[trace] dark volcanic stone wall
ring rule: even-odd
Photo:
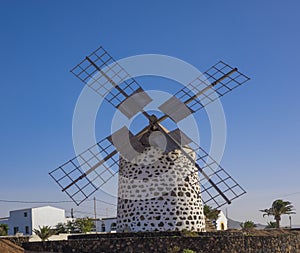
[[[77,239],[71,237],[68,241],[56,241],[40,243],[41,242],[28,243],[24,243],[23,246],[27,252],[48,252],[81,253],[91,253],[95,252],[110,253],[165,253],[173,253],[172,249],[176,246],[180,248],[180,252],[184,249],[191,249],[198,253],[300,253],[300,232],[291,232],[274,235],[246,235],[241,232],[216,232],[214,233],[201,233],[197,236],[194,234],[177,235],[176,233],[142,233],[138,234],[128,233],[126,238],[123,233],[120,237],[117,234],[108,236],[95,235],[87,236],[81,236],[81,240],[77,235]]]

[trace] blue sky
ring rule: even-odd
[[[257,210],[269,207],[275,198],[283,198],[292,201],[299,213],[293,216],[293,222],[300,224],[300,186],[299,138],[300,120],[299,113],[300,103],[298,98],[300,90],[299,78],[300,40],[300,4],[297,0],[281,1],[200,1],[66,1],[12,1],[1,2],[0,11],[1,42],[0,53],[1,86],[0,101],[1,126],[0,136],[1,172],[0,199],[17,200],[69,200],[59,190],[49,177],[47,173],[75,155],[72,143],[72,119],[74,107],[83,85],[68,71],[88,54],[102,44],[116,59],[139,54],[152,53],[169,55],[186,61],[203,71],[221,59],[236,67],[252,78],[250,82],[222,99],[227,123],[227,144],[221,165],[249,192],[228,207],[229,216],[240,221],[249,219],[261,222],[267,222]],[[9,209],[27,207],[35,204],[0,203],[0,216],[6,216]],[[100,119],[97,125],[101,131],[96,135],[100,138],[108,134]],[[92,212],[91,203],[87,202],[84,206],[74,209],[82,212]],[[115,199],[99,192],[95,197],[111,202]],[[111,206],[100,203],[98,212],[105,214]],[[109,109],[101,111],[101,117],[108,117]],[[56,204],[67,209],[71,208],[72,204]],[[203,112],[199,112],[199,119],[204,119]],[[288,218],[282,221],[287,224]]]

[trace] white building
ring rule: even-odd
[[[117,218],[115,217],[111,218],[102,218],[101,220],[97,220],[96,223],[96,231],[98,232],[102,232],[107,233],[116,232]]]
[[[223,212],[220,209],[219,212],[218,218],[215,222],[216,228],[218,230],[227,230],[228,228],[227,223],[227,219]]]
[[[17,233],[21,233],[25,235],[32,235],[34,229],[38,229],[39,226],[49,226],[53,227],[59,223],[63,223],[66,221],[65,216],[65,210],[49,206],[45,206],[43,207],[31,208],[18,210],[10,211],[10,215],[8,221],[9,230],[8,233],[10,235],[14,235]]]

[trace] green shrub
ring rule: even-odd
[[[195,251],[189,249],[185,249],[181,252],[184,253],[195,253]]]
[[[167,252],[170,253],[179,253],[180,251],[180,247],[176,246],[172,247],[174,248],[169,248]]]
[[[245,222],[240,224],[241,228],[244,229],[254,229],[256,226],[254,222],[249,220],[245,221]]]
[[[195,251],[189,249],[185,249],[182,251],[181,252],[180,247],[176,246],[172,247],[174,248],[169,248],[167,252],[170,253],[195,253]]]
[[[187,230],[188,229],[184,229],[181,231],[181,235],[184,237],[197,237],[200,235],[196,232]]]
[[[8,233],[8,225],[6,224],[0,224],[0,236],[6,236]]]

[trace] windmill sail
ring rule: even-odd
[[[187,138],[183,144],[178,138],[178,132],[166,132],[159,123],[170,117],[176,123],[187,117],[191,112],[195,112],[246,82],[249,78],[224,62],[220,62],[216,64],[176,93],[173,97],[159,107],[164,115],[158,119],[144,111],[145,106],[149,104],[152,100],[136,81],[101,47],[100,47],[71,70],[74,75],[129,118],[133,118],[140,111],[149,121],[150,125],[146,127],[135,136],[127,129],[121,129],[99,142],[76,157],[49,173],[52,177],[69,196],[78,205],[90,196],[118,173],[119,156],[136,154],[127,148],[132,145],[136,152],[143,152],[143,145],[138,141],[140,137],[154,127],[158,129],[171,143],[171,149],[180,149],[183,155],[193,163],[201,175],[200,180],[202,187],[201,193],[204,202],[218,207],[246,193],[227,172],[200,147],[195,143]],[[182,148],[188,144],[190,151],[198,154],[195,161],[191,153]],[[123,143],[124,135],[127,141]],[[124,152],[119,154],[120,149]]]
[[[98,49],[93,52],[71,70],[72,73],[80,80],[87,85],[99,95],[115,107],[117,108],[128,98],[134,94],[142,91],[143,90],[136,80],[130,77],[126,70],[117,62],[111,56],[103,47],[99,47]],[[138,103],[136,107],[138,111],[133,111],[132,112],[131,115],[126,115],[131,117],[137,113],[141,109],[151,101],[148,97],[139,103]],[[131,107],[132,110],[135,108]],[[122,111],[125,115],[124,111]]]
[[[249,80],[247,76],[238,71],[238,69],[230,66],[222,61],[220,61],[210,68],[201,75],[188,84],[183,88],[173,95],[188,107],[191,112],[196,112],[214,101],[220,97],[226,94],[240,86]],[[176,118],[172,117],[173,114],[171,114],[168,105],[173,103],[171,102],[175,100],[173,96],[172,98],[164,103],[161,107],[165,114],[170,115],[176,123],[180,120],[176,119],[179,115],[175,114]]]
[[[80,154],[49,173],[50,175],[67,195],[78,205],[90,196],[118,173],[118,169],[119,155],[115,148],[107,137],[97,143]]]

